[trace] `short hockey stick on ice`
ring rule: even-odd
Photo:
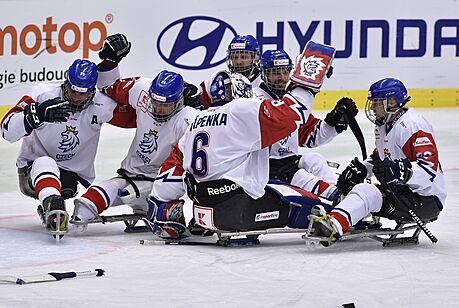
[[[106,270],[100,269],[96,269],[93,271],[71,272],[65,272],[61,273],[53,272],[41,275],[25,276],[21,277],[11,276],[0,276],[0,283],[10,283],[24,285],[22,284],[38,283],[56,281],[71,278],[97,277],[103,276]]]

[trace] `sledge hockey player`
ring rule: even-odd
[[[82,59],[78,59],[69,67],[67,77],[64,83],[59,82],[41,83],[35,86],[6,114],[1,123],[2,137],[11,143],[22,139],[22,144],[16,164],[18,168],[19,186],[22,193],[40,201],[38,211],[46,227],[57,239],[62,237],[67,230],[68,217],[64,200],[76,196],[79,183],[87,188],[95,177],[94,161],[98,144],[101,126],[105,122],[124,127],[129,127],[129,114],[111,99],[95,90],[98,77],[97,67],[93,62]]]
[[[226,60],[229,71],[233,73],[240,73],[248,79],[254,88],[260,84],[261,80],[261,76],[259,67],[260,53],[260,48],[257,39],[251,35],[236,35],[232,40],[228,46]],[[206,109],[210,107],[212,103],[212,100],[210,92],[210,86],[214,76],[205,81],[201,82],[200,87],[200,91],[202,94],[203,108]]]
[[[352,188],[344,200],[333,209],[330,214],[324,214],[319,208],[315,209],[314,223],[315,235],[329,239],[321,243],[326,246],[330,245],[348,231],[349,227],[354,225],[370,213],[378,216],[400,221],[415,221],[409,209],[425,223],[436,220],[445,203],[447,193],[442,169],[439,160],[439,155],[432,126],[424,117],[411,107],[405,105],[411,100],[406,88],[400,80],[393,78],[383,78],[370,86],[366,106],[366,114],[369,120],[375,124],[375,138],[376,148],[370,158],[362,162],[355,158],[343,172],[338,180],[338,186],[344,189]],[[376,186],[362,182],[373,174],[381,184]]]
[[[73,219],[76,223],[97,220],[102,212],[111,207],[126,204],[132,207],[135,213],[143,215],[147,213],[147,199],[160,167],[196,115],[197,110],[184,105],[184,80],[180,74],[164,70],[157,75],[154,79],[142,77],[120,78],[118,64],[122,57],[118,56],[119,52],[130,48],[130,43],[123,34],[115,34],[106,38],[104,45],[99,53],[99,57],[103,60],[99,67],[100,81],[98,85],[103,87],[103,92],[119,103],[129,106],[135,110],[135,123],[136,131],[127,155],[121,163],[121,168],[117,170],[118,176],[92,186],[79,198],[74,200],[75,205]]]
[[[185,187],[180,182],[184,173],[187,192],[193,202],[193,215],[197,224],[206,229],[231,231],[248,230],[260,230],[279,227],[303,227],[308,223],[306,218],[312,204],[320,203],[319,198],[300,189],[281,184],[277,186],[281,193],[267,185],[269,177],[269,146],[286,137],[306,122],[315,99],[308,87],[313,86],[319,88],[334,55],[334,48],[309,42],[304,53],[313,48],[323,56],[324,66],[314,73],[320,74],[313,82],[307,77],[308,71],[307,57],[303,56],[297,64],[297,71],[290,78],[289,90],[281,100],[262,100],[251,97],[251,86],[247,79],[239,74],[224,72],[217,73],[211,86],[211,91],[214,101],[211,109],[200,112],[165,162],[161,167],[159,180],[155,181],[149,201],[150,209],[149,215],[152,231],[164,238],[182,238],[185,234],[183,211],[184,200],[178,200],[185,192]],[[297,202],[301,202],[301,197],[305,197],[307,204],[303,207],[293,205],[284,199],[283,194],[294,195]]]
[[[270,148],[270,179],[276,179],[292,184],[326,199],[333,201],[338,192],[337,187],[333,185],[336,183],[337,177],[328,166],[324,157],[317,153],[309,153],[299,156],[299,146],[311,148],[326,144],[347,128],[348,123],[343,113],[345,109],[353,117],[357,114],[358,110],[354,102],[347,98],[341,98],[332,111],[327,114],[325,120],[319,120],[310,113],[307,122],[296,131],[274,144]],[[258,87],[254,87],[254,96],[259,98],[276,100],[281,98],[285,94],[290,72],[293,66],[291,59],[284,50],[267,50],[262,55],[260,63],[262,81]],[[314,90],[313,97],[318,93]]]

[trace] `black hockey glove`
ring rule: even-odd
[[[413,172],[411,162],[406,158],[402,159],[397,159],[393,161],[388,159],[384,159],[383,163],[376,164],[373,168],[373,172],[375,176],[381,184],[394,184],[399,185],[406,184],[411,177]]]
[[[339,133],[347,129],[348,123],[344,115],[345,113],[349,117],[354,117],[358,114],[358,109],[355,103],[352,99],[346,97],[342,97],[336,104],[333,110],[329,112],[326,116],[325,121],[329,126],[335,127],[336,131]]]
[[[29,132],[33,129],[40,127],[44,122],[66,122],[70,114],[70,104],[66,101],[59,97],[47,100],[41,103],[32,103],[24,108],[24,113],[26,126],[26,130]]]
[[[204,107],[202,103],[202,97],[197,87],[192,84],[185,82],[184,85],[184,105],[187,106],[202,110],[204,109]]]
[[[339,177],[337,181],[337,186],[343,193],[347,194],[356,184],[361,183],[366,179],[367,175],[367,170],[364,164],[356,157],[355,157],[347,167],[343,171]]]
[[[119,63],[123,57],[124,57],[130,52],[131,44],[127,39],[127,37],[123,34],[118,33],[109,36],[106,38],[98,54],[99,58],[102,60],[109,60],[116,63]]]

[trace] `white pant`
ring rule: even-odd
[[[47,156],[37,158],[33,163],[30,173],[30,177],[32,185],[39,200],[41,204],[43,204],[43,200],[47,197],[51,195],[60,195],[61,188],[60,175],[60,171],[58,166],[55,160]]]
[[[337,178],[338,178],[337,174],[333,170],[333,169],[329,167],[325,158],[325,157],[318,153],[308,153],[301,156],[299,164],[299,168],[303,169],[312,174],[318,178],[330,184],[336,184]]]
[[[291,184],[299,187],[307,191],[327,199],[331,199],[334,195],[336,188],[335,184],[337,179],[337,176],[328,165],[325,158],[321,155],[317,153],[309,153],[302,156],[299,163],[299,169],[292,178]]]
[[[124,179],[120,178],[112,178],[90,187],[84,195],[75,202],[75,207],[74,214],[83,220],[88,220],[94,218],[94,213],[101,213],[109,207],[117,206],[126,204],[135,210],[146,213],[148,208],[146,199],[147,199],[151,191],[153,184],[151,181],[134,181],[139,190],[140,195],[137,199],[134,188]],[[85,206],[79,206],[83,204]]]
[[[331,214],[337,213],[345,217],[350,227],[354,225],[370,213],[374,213],[380,211],[383,201],[382,194],[376,186],[366,183],[362,183],[356,185],[342,201],[332,210]]]

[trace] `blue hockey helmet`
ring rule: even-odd
[[[216,106],[219,103],[226,103],[238,98],[249,98],[253,96],[252,87],[250,81],[244,76],[238,73],[233,73],[226,71],[222,71],[217,73],[211,83],[210,90],[212,101],[212,105]]]
[[[400,80],[393,78],[384,78],[373,83],[370,87],[368,93],[368,98],[366,104],[366,114],[370,121],[371,121],[377,125],[383,125],[388,120],[389,116],[404,106],[410,99],[408,92],[404,84]]]
[[[98,73],[96,64],[86,59],[76,59],[68,69],[66,80],[62,88],[64,98],[68,101],[73,112],[78,112],[88,107],[93,101],[96,90],[96,85],[98,77]]]
[[[266,85],[272,92],[278,96],[282,96],[286,93],[285,88],[289,78],[290,72],[293,66],[292,60],[287,53],[283,50],[266,50],[262,55],[260,59],[261,77],[263,81]]]
[[[227,55],[226,60],[229,70],[234,73],[239,73],[243,75],[248,78],[251,78],[256,73],[256,69],[258,65],[259,60],[260,50],[258,42],[254,36],[250,35],[236,35],[230,43],[227,50]]]
[[[180,74],[165,70],[163,70],[153,80],[149,89],[149,94],[150,98],[147,102],[147,113],[159,122],[164,122],[168,120],[182,108],[184,103],[183,93],[184,89],[184,82],[183,78]]]

